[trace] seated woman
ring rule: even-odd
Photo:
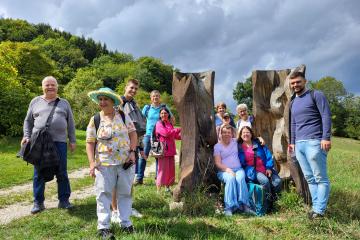
[[[238,141],[239,143],[239,148],[238,153],[241,164],[244,167],[246,175],[246,180],[258,183],[263,186],[266,194],[266,204],[265,208],[271,210],[273,201],[276,196],[281,190],[281,180],[277,173],[273,168],[274,164],[271,152],[269,150],[265,145],[261,146],[258,142],[253,136],[252,129],[248,126],[244,126],[240,129]],[[273,194],[271,189],[273,188]]]
[[[236,139],[232,138],[233,134],[233,127],[228,124],[224,124],[220,129],[221,136],[221,140],[214,147],[214,154],[215,164],[219,171],[218,171],[217,175],[220,180],[225,183],[224,199],[225,207],[224,212],[226,216],[231,216],[234,211],[242,211],[251,214],[256,214],[249,208],[249,196],[247,187],[245,179],[245,173],[240,163],[238,156],[238,145]]]
[[[157,191],[159,192],[162,186],[166,186],[166,191],[171,192],[170,187],[175,181],[175,160],[174,156],[176,155],[176,150],[175,139],[181,140],[181,128],[174,128],[170,120],[170,112],[166,107],[162,107],[160,111],[160,120],[156,123],[155,128],[155,133],[158,137],[160,142],[165,142],[166,146],[164,152],[164,156],[158,158],[157,172],[157,176],[156,181]]]

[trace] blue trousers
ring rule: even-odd
[[[71,193],[70,185],[67,172],[67,143],[61,142],[55,142],[59,154],[60,160],[59,170],[56,175],[58,190],[58,198],[60,202],[68,201]],[[33,190],[34,202],[39,203],[39,204],[43,203],[45,199],[44,194],[45,187],[45,183],[44,179],[40,176],[38,171],[34,167],[33,186]]]
[[[146,160],[140,156],[136,158],[136,167],[135,171],[136,175],[136,179],[139,181],[142,181],[144,177],[144,173],[146,166]],[[150,138],[152,138],[148,135],[146,135],[143,137],[144,153],[145,156],[149,156],[150,148],[151,147],[150,142]]]
[[[305,178],[308,184],[312,200],[312,210],[317,213],[323,214],[326,209],[329,197],[330,191],[330,183],[327,172],[327,152],[321,149],[320,140],[314,139],[309,140],[296,141],[295,147],[296,157],[299,163]]]
[[[281,189],[281,179],[277,174],[273,172],[270,179],[264,174],[260,172],[257,172],[256,174],[257,182],[261,185],[263,186],[265,193],[265,204],[266,209],[271,205],[273,201],[275,196],[272,195],[271,188],[273,188],[274,194],[280,193]]]
[[[233,211],[239,208],[244,204],[249,206],[249,195],[247,185],[245,179],[245,173],[243,169],[241,168],[233,169],[233,172],[234,170],[236,176],[234,176],[226,172],[220,171],[217,174],[219,180],[225,183],[224,196],[225,210],[229,210]]]

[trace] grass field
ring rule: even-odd
[[[134,207],[145,215],[140,219],[132,218],[137,234],[129,235],[121,232],[119,226],[113,226],[117,239],[252,239],[360,239],[360,178],[358,173],[360,169],[360,141],[340,138],[333,138],[333,147],[328,158],[331,187],[331,194],[327,216],[322,221],[311,221],[306,218],[307,207],[302,204],[302,200],[293,192],[284,192],[277,204],[277,212],[263,217],[250,217],[242,215],[234,215],[231,219],[215,213],[215,199],[207,197],[201,193],[195,193],[193,199],[188,198],[183,211],[169,211],[169,205],[171,198],[167,193],[156,194],[156,188],[152,177],[147,178],[144,185],[135,187],[134,200]],[[96,239],[96,199],[92,197],[74,202],[76,207],[69,212],[56,209],[47,210],[35,216],[28,216],[0,226],[0,239]],[[14,158],[18,147],[19,139],[6,139],[2,138],[0,146],[0,157],[2,164],[0,178],[0,189],[24,183],[31,181],[32,167],[26,165],[22,160]],[[84,143],[84,131],[77,131],[78,139],[78,147],[76,153],[68,156],[69,170],[75,169],[87,166]],[[15,196],[7,197],[16,201],[29,201],[30,192]],[[78,183],[72,182],[72,187],[80,188],[91,185],[92,181],[85,179]],[[0,207],[9,204],[14,201],[7,202],[0,199]],[[50,190],[51,194],[55,194],[56,190]]]

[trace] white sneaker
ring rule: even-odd
[[[120,220],[118,211],[112,211],[111,222],[111,223],[120,224]]]
[[[131,215],[137,218],[141,218],[144,216],[134,208],[132,208],[132,210]]]

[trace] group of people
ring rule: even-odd
[[[218,135],[218,142],[214,148],[214,154],[215,164],[218,169],[218,178],[225,183],[224,195],[225,215],[230,216],[235,212],[242,212],[254,214],[249,207],[249,194],[246,182],[251,182],[262,185],[265,194],[265,209],[271,210],[272,204],[281,189],[281,180],[274,166],[273,158],[263,139],[254,135],[252,128],[254,124],[254,117],[248,114],[246,104],[239,104],[236,109],[239,119],[236,124],[227,112],[225,103],[219,103],[216,107],[215,122]],[[327,155],[331,147],[331,114],[329,104],[323,92],[307,89],[306,84],[305,72],[294,70],[289,77],[289,85],[294,93],[291,98],[289,112],[289,130],[290,142],[288,148],[290,154],[294,153],[306,180],[308,184],[312,200],[312,208],[307,217],[312,220],[324,217],[330,193],[330,183],[327,171]]]
[[[142,216],[132,206],[132,186],[143,184],[144,173],[150,150],[151,138],[156,135],[165,147],[164,154],[156,159],[156,184],[158,192],[163,187],[170,191],[170,187],[175,181],[175,158],[176,152],[175,139],[181,139],[181,128],[174,128],[175,118],[167,106],[161,103],[159,91],[155,90],[150,93],[151,104],[145,105],[141,112],[134,98],[139,87],[139,80],[130,79],[125,88],[124,96],[120,96],[110,89],[105,87],[91,92],[87,95],[99,106],[100,111],[90,119],[86,132],[86,150],[90,168],[90,175],[95,178],[95,185],[99,234],[104,238],[113,238],[110,228],[110,221],[118,222],[123,230],[130,233],[135,231],[129,216],[133,215]],[[249,194],[246,182],[252,182],[262,185],[267,197],[265,203],[271,209],[272,202],[281,189],[281,180],[275,169],[273,158],[263,139],[253,134],[254,118],[248,114],[248,110],[245,104],[239,104],[236,110],[240,117],[236,124],[226,110],[226,105],[221,103],[216,106],[215,122],[218,135],[218,142],[214,147],[214,160],[218,171],[217,176],[225,185],[224,191],[225,215],[230,216],[235,212],[255,214],[249,203]],[[291,121],[289,152],[294,151],[309,186],[313,206],[308,218],[314,219],[323,217],[329,197],[330,185],[327,174],[326,157],[331,145],[331,116],[327,100],[321,92],[307,89],[305,75],[298,72],[290,77],[290,85],[295,93],[290,109]],[[73,207],[69,200],[71,191],[67,171],[67,139],[71,151],[75,150],[76,144],[74,119],[69,102],[57,95],[58,87],[57,80],[51,75],[42,80],[43,95],[36,97],[30,102],[24,124],[24,134],[21,144],[28,143],[32,134],[43,128],[56,100],[57,104],[49,130],[60,158],[59,168],[56,174],[58,189],[59,208],[69,209]],[[34,203],[31,213],[35,214],[44,210],[44,200],[45,180],[34,167],[33,187]]]
[[[238,104],[237,111],[239,115],[239,119],[235,125],[234,121],[226,111],[226,103],[219,103],[216,107],[217,112],[215,121],[218,134],[218,142],[214,147],[214,156],[215,164],[218,169],[217,175],[220,180],[225,183],[224,194],[224,214],[227,216],[232,216],[234,212],[242,212],[253,215],[257,214],[250,208],[248,187],[246,183],[251,182],[262,185],[265,195],[264,208],[270,211],[274,200],[281,189],[281,180],[274,167],[274,161],[271,153],[264,143],[263,138],[254,136],[252,128],[254,118],[247,113],[247,104]]]

